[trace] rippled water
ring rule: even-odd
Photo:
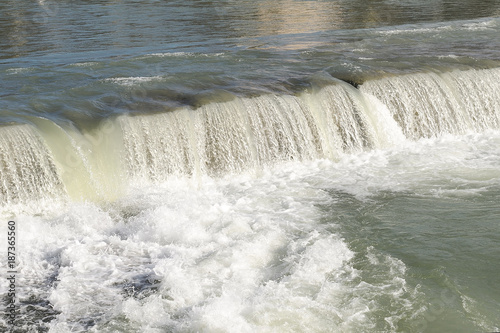
[[[224,94],[253,95],[268,92],[294,93],[330,81],[330,76],[357,82],[391,73],[412,72],[426,70],[448,70],[452,68],[486,68],[498,65],[499,34],[500,24],[498,18],[500,7],[495,1],[481,2],[462,1],[457,3],[416,1],[406,4],[388,1],[373,2],[361,1],[229,1],[213,2],[137,1],[109,2],[41,1],[37,3],[16,1],[2,4],[0,45],[2,52],[0,57],[2,122],[17,121],[25,115],[43,115],[60,122],[70,119],[74,121],[125,112],[157,112],[172,109],[183,105],[198,106],[212,100],[225,99]]]

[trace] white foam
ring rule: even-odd
[[[478,22],[468,23],[463,25],[464,30],[475,31],[479,31],[494,30],[497,25],[498,25],[498,21],[492,20],[486,20],[488,21]]]
[[[224,53],[205,53],[185,52],[168,52],[164,53],[155,53],[149,54],[143,57],[161,57],[159,58],[168,57],[177,57],[181,58],[186,57],[219,57],[224,55]]]
[[[472,31],[481,31],[494,30],[498,24],[498,20],[489,18],[485,19],[481,19],[475,22],[462,23],[458,21],[443,25],[438,25],[423,27],[420,25],[405,25],[393,28],[389,30],[381,30],[377,32],[383,35],[418,34],[444,33],[447,32]]]
[[[259,176],[242,174],[216,180],[208,178],[198,180],[173,178],[155,186],[147,185],[129,189],[129,194],[115,203],[99,207],[94,204],[68,204],[62,213],[39,216],[20,215],[16,217],[20,233],[20,271],[23,278],[20,295],[33,295],[39,299],[49,299],[55,311],[60,312],[50,324],[51,332],[63,332],[70,327],[75,331],[108,332],[117,327],[123,330],[154,332],[165,330],[268,332],[281,330],[322,332],[326,330],[345,331],[397,331],[403,321],[425,311],[425,304],[419,291],[407,283],[406,266],[399,260],[373,247],[367,248],[364,255],[357,253],[334,231],[338,226],[322,223],[326,213],[319,208],[337,201],[324,188],[352,194],[361,200],[384,191],[411,191],[418,194],[431,194],[436,188],[455,189],[462,181],[470,187],[481,188],[499,180],[500,132],[462,136],[446,136],[406,143],[400,147],[341,156],[340,161],[318,160],[305,163],[292,162],[261,170]],[[489,175],[480,176],[482,169]]]
[[[445,31],[450,31],[454,29],[455,28],[451,25],[447,25],[443,26],[438,26],[425,28],[421,28],[416,26],[411,28],[404,28],[402,27],[391,30],[383,30],[379,31],[380,34],[385,35],[389,35],[412,34],[418,34],[439,33]]]
[[[439,55],[438,58],[440,59],[444,59],[448,58],[453,59],[457,59],[461,57],[453,54],[448,54],[450,55]]]
[[[105,326],[107,321],[120,316],[127,318],[130,326],[140,330],[165,327],[222,328],[250,331],[256,327],[246,312],[251,301],[265,284],[278,279],[291,269],[280,263],[280,257],[288,257],[290,267],[297,265],[294,281],[297,285],[308,280],[311,290],[319,287],[329,273],[342,267],[352,255],[340,238],[333,235],[323,235],[315,231],[320,213],[312,202],[328,199],[322,191],[309,188],[300,178],[300,172],[294,176],[284,173],[277,178],[272,173],[256,180],[251,176],[244,176],[228,181],[223,180],[198,190],[186,185],[186,180],[166,183],[167,187],[157,187],[152,191],[137,190],[105,211],[92,204],[69,204],[65,213],[54,217],[17,216],[17,222],[23,236],[19,245],[23,250],[21,272],[25,278],[24,285],[35,289],[35,296],[49,299],[54,309],[61,313],[50,325],[53,332],[62,331],[69,325],[78,330],[87,330],[85,322],[92,319]],[[149,276],[161,281],[158,293],[134,298],[126,295],[126,285],[145,285]],[[58,283],[46,285],[50,275],[54,276]],[[326,250],[331,256],[322,257]],[[220,321],[212,316],[218,313]]]
[[[146,56],[159,57],[179,57],[194,56],[195,54],[196,53],[188,52],[169,52],[165,53],[155,53],[149,54]]]
[[[21,67],[19,68],[11,68],[6,71],[9,74],[18,74],[33,71],[34,69],[35,68],[27,67]]]
[[[164,77],[160,76],[148,76],[146,77],[127,77],[111,78],[105,79],[106,82],[110,82],[125,86],[132,86],[147,82],[157,81],[162,79]]]
[[[82,67],[90,67],[98,64],[98,62],[78,62],[80,63],[75,63],[71,64],[71,66]]]

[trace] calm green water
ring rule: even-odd
[[[0,2],[0,196],[1,234],[7,235],[7,220],[17,221],[16,319],[13,325],[6,313],[0,318],[0,329],[15,332],[487,332],[500,331],[500,205],[500,1],[131,1],[21,1]],[[0,279],[3,307],[9,300],[7,279]],[[6,237],[1,237],[0,252],[6,259]],[[1,260],[0,276],[7,276],[7,261]]]

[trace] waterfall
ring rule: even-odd
[[[0,128],[0,202],[11,204],[15,204],[35,199],[40,199],[63,195],[64,191],[63,183],[57,171],[56,166],[48,150],[43,141],[34,128],[24,124],[22,125],[4,126]]]
[[[374,126],[364,107],[360,92],[346,84],[339,84],[326,87],[314,93],[305,93],[299,96],[264,95],[256,97],[238,98],[223,103],[211,103],[194,110],[186,108],[163,114],[134,116],[128,115],[122,116],[118,119],[123,131],[126,161],[130,175],[157,180],[171,174],[187,174],[200,173],[215,176],[237,172],[250,168],[264,166],[280,161],[301,161],[319,158],[336,158],[342,153],[358,151],[376,146]]]
[[[31,124],[0,126],[0,202],[7,204],[68,195],[74,199],[109,200],[119,196],[123,187],[131,181],[158,182],[173,176],[198,176],[205,175],[216,177],[268,166],[282,161],[304,161],[320,158],[337,159],[343,154],[398,145],[402,140],[413,140],[449,133],[458,135],[471,131],[481,131],[500,128],[500,68],[439,73],[420,73],[388,77],[364,82],[358,89],[344,82],[340,82],[296,95],[267,94],[254,97],[233,97],[230,101],[208,103],[195,109],[186,107],[163,113],[149,114],[124,114],[89,126],[59,125],[42,118],[30,119]]]
[[[497,95],[500,90],[500,69],[456,71],[441,74],[433,73],[422,73],[391,77],[365,82],[360,89],[364,93],[373,95],[388,107],[392,115],[402,129],[406,137],[413,140],[423,137],[430,137],[446,133],[461,134],[471,130],[498,129],[500,118],[500,100]]]

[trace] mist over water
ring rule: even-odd
[[[16,322],[9,325],[7,313],[0,318],[0,328],[14,332],[481,332],[500,331],[499,246],[500,142],[500,4],[496,1],[374,1],[91,1],[7,1],[0,4],[0,209],[2,233],[7,234],[7,220],[17,221]],[[9,280],[1,278],[2,312],[8,299]],[[0,251],[6,259],[7,237],[1,237]],[[1,277],[7,274],[7,261],[0,261]]]

